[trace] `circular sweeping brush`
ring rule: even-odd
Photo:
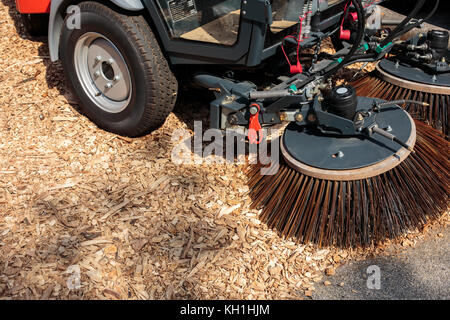
[[[449,154],[449,142],[445,140],[440,132],[421,122],[411,120],[411,124],[416,127],[415,137],[411,136],[410,140],[416,138],[414,152],[408,153],[404,147],[396,152],[400,164],[394,164],[388,159],[365,167],[348,170],[327,170],[319,169],[295,159],[289,145],[289,137],[295,130],[285,132],[280,142],[283,158],[277,171],[275,167],[270,175],[261,175],[260,169],[265,166],[259,164],[250,166],[247,172],[253,209],[262,209],[260,219],[283,236],[296,238],[301,242],[313,242],[323,246],[353,247],[374,244],[387,238],[393,238],[408,230],[421,227],[431,219],[437,218],[448,209],[450,189]],[[327,147],[323,148],[323,158],[327,153]]]

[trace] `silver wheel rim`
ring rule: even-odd
[[[132,86],[130,73],[126,63],[121,53],[113,43],[103,35],[93,32],[89,32],[80,37],[75,45],[74,60],[75,68],[79,82],[80,82],[85,92],[93,103],[103,110],[110,113],[118,113],[124,110],[128,105],[131,98]]]

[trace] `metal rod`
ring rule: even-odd
[[[375,126],[371,128],[372,132],[377,133],[385,137],[386,138],[391,140],[397,143],[411,152],[415,152],[411,146],[409,146],[400,140],[394,135],[378,127]]]
[[[406,103],[410,104],[414,104],[423,106],[428,107],[429,105],[430,104],[422,101],[403,99],[400,100],[396,100],[384,102],[379,102],[375,104],[375,106],[380,108],[381,107],[389,105],[400,104],[406,104]]]
[[[268,91],[251,91],[249,94],[249,98],[252,99],[261,99],[278,98],[282,97],[291,96],[292,94],[291,90],[270,90]]]

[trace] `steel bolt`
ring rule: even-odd
[[[341,151],[338,151],[337,156],[337,157],[342,158],[344,155],[345,154]]]
[[[388,132],[391,132],[392,130],[392,128],[389,124],[386,128],[387,133]]]
[[[360,113],[358,113],[356,119],[356,121],[363,121],[364,119],[363,115]]]

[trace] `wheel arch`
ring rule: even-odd
[[[49,24],[48,41],[49,45],[50,57],[52,61],[57,61],[59,58],[59,44],[67,8],[71,5],[76,5],[84,0],[52,0],[51,2]],[[91,0],[93,1],[103,3],[112,3],[116,6],[124,10],[132,12],[137,12],[143,10],[144,6],[141,0],[107,0],[103,1],[95,0]]]

